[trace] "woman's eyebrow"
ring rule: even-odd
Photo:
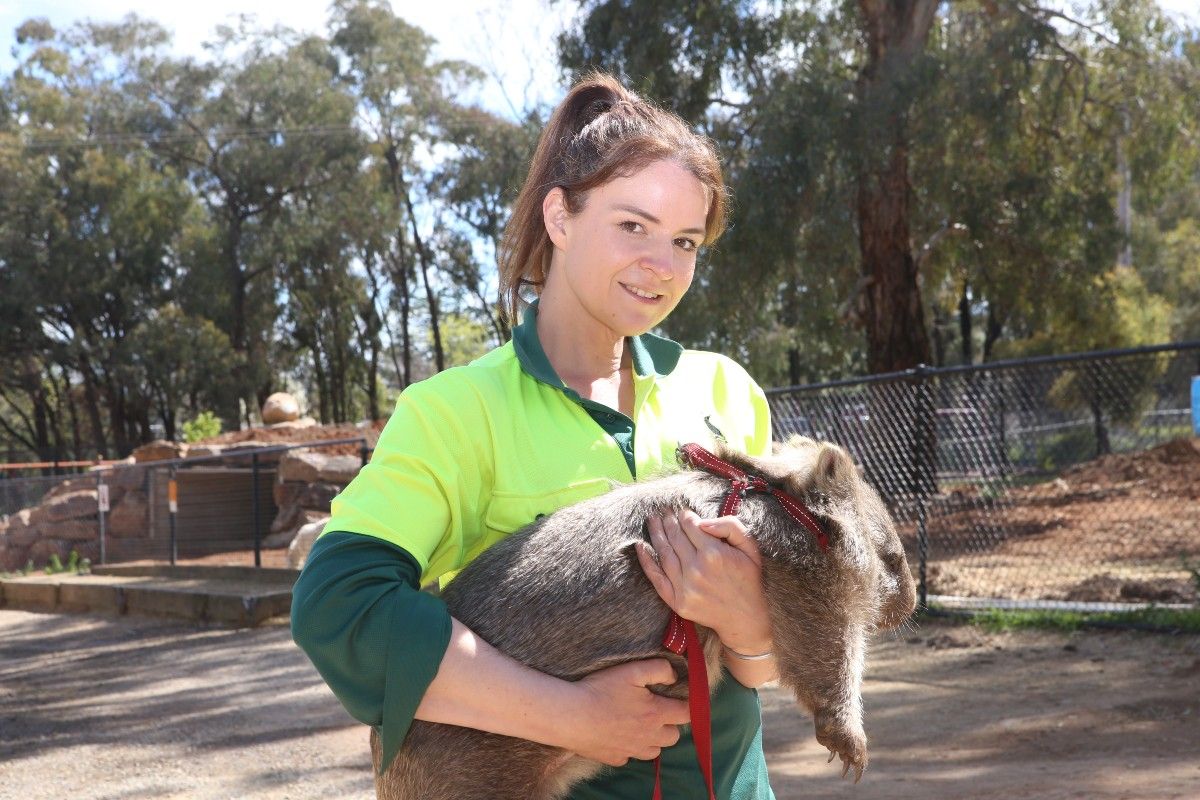
[[[661,224],[661,220],[648,212],[631,205],[621,204],[616,204],[611,208],[618,210],[634,214],[641,217],[654,224]],[[704,235],[705,230],[696,228],[690,228],[679,231],[684,233]]]

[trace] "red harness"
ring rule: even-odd
[[[693,737],[699,762],[709,793],[709,800],[715,800],[712,758],[711,715],[708,679],[703,647],[694,624],[672,612],[662,645],[673,653],[687,656],[688,665],[689,707]],[[720,516],[735,515],[744,496],[751,492],[770,494],[776,497],[788,513],[815,536],[822,550],[828,550],[828,536],[803,503],[780,489],[771,486],[762,478],[750,475],[722,460],[698,444],[690,443],[679,446],[678,456],[683,465],[701,469],[730,481],[732,486],[722,501]],[[662,800],[660,766],[661,758],[656,758],[653,800]]]

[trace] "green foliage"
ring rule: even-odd
[[[720,144],[734,196],[733,228],[697,270],[696,285],[666,328],[688,345],[716,348],[742,358],[768,383],[840,377],[863,366],[862,327],[880,310],[864,256],[862,169],[898,154],[908,161],[907,178],[892,194],[911,192],[911,212],[904,220],[939,363],[1022,352],[1066,352],[1194,337],[1196,264],[1186,223],[1198,218],[1200,106],[1189,100],[1200,88],[1197,34],[1172,25],[1152,2],[1096,3],[1078,12],[1082,24],[1067,22],[1048,6],[967,1],[937,5],[927,40],[917,43],[918,56],[895,55],[877,93],[863,93],[872,65],[868,43],[931,4],[908,2],[893,20],[864,25],[870,4],[618,3],[586,0],[577,24],[560,42],[560,60],[571,71],[595,64],[627,75],[637,87],[694,120]],[[1132,268],[1115,268],[1125,235],[1117,217],[1117,194],[1128,176],[1133,202]]]
[[[72,549],[69,554],[65,566],[57,553],[51,553],[47,563],[43,570],[46,575],[63,574],[86,574],[90,572],[91,561],[82,557],[76,549]],[[28,575],[34,570],[33,560],[29,560],[22,571],[22,575]]]
[[[323,35],[225,25],[204,64],[173,57],[165,30],[142,18],[56,27],[35,18],[18,27],[12,47],[15,66],[0,82],[0,445],[36,454],[119,455],[210,410],[229,428],[251,423],[261,398],[285,385],[301,385],[323,422],[383,416],[395,391],[442,366],[466,361],[510,335],[496,312],[494,281],[500,234],[548,110],[521,107],[508,116],[468,101],[485,89],[480,68],[437,58],[434,40],[379,0],[336,0]],[[1200,52],[1200,37],[1171,23],[1147,0],[1093,3],[1073,25],[1032,3],[910,2],[929,30],[882,69],[863,23],[879,4],[702,0],[584,0],[576,23],[559,41],[561,62],[573,73],[595,65],[624,74],[639,91],[677,110],[718,143],[734,200],[729,234],[700,259],[693,288],[663,330],[687,345],[719,350],[742,360],[763,384],[806,382],[863,371],[867,363],[863,331],[881,307],[865,261],[864,192],[894,154],[904,160],[893,195],[910,201],[902,236],[939,362],[1200,338]],[[1144,397],[1129,391],[1092,410],[1103,425],[1137,416]],[[1095,392],[1081,372],[1053,388],[1063,408],[1084,405]],[[1117,196],[1126,187],[1132,199],[1129,229],[1117,220]],[[1117,266],[1127,244],[1133,260]]]
[[[213,438],[221,434],[221,421],[211,411],[205,410],[197,416],[183,424],[183,437],[185,442],[192,443]]]

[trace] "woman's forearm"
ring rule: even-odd
[[[778,679],[778,668],[777,663],[773,655],[766,658],[750,660],[739,658],[725,646],[722,655],[722,659],[725,666],[734,678],[745,687],[756,689],[769,682]],[[770,649],[753,653],[759,655]]]
[[[427,688],[414,716],[423,720],[469,727],[555,746],[616,767],[630,758],[653,759],[661,748],[675,743],[679,739],[678,725],[690,721],[686,702],[657,696],[648,690],[647,685],[673,683],[675,676],[666,659],[631,662],[599,671],[573,683],[539,672],[504,655],[455,618],[448,647],[436,675]]]
[[[558,746],[566,746],[561,714],[567,709],[577,708],[582,699],[577,685],[536,671],[498,651],[455,618],[450,641],[437,673],[417,709],[416,718],[427,721],[458,725]]]

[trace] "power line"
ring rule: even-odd
[[[329,138],[350,133],[361,133],[361,130],[351,125],[310,125],[308,126],[241,128],[218,128],[211,131],[179,131],[157,134],[130,132],[104,132],[81,136],[64,134],[59,136],[36,136],[20,141],[0,141],[0,148],[13,150],[40,151],[77,147],[140,145],[151,147],[157,145],[190,142],[204,140],[215,141],[256,138],[269,138],[278,136],[298,138]]]

